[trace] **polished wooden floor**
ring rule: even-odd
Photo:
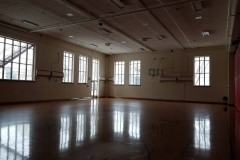
[[[84,100],[38,103],[13,105],[0,106],[0,160],[26,159],[41,160],[53,160],[57,159],[76,160],[155,160],[198,160],[202,159],[217,160],[230,160],[228,116],[228,112],[224,111],[223,105],[168,102],[140,100],[111,99],[107,99]]]

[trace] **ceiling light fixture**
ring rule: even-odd
[[[71,38],[74,36],[69,36]]]
[[[70,17],[75,16],[71,13],[67,13],[69,14],[65,14]]]
[[[91,47],[97,48],[98,46],[94,44],[89,44],[90,48]]]
[[[125,44],[127,42],[123,41],[121,43]]]
[[[143,23],[144,26],[148,26],[148,23]]]
[[[123,9],[125,6],[125,4],[120,0],[110,0],[111,2],[121,9]]]
[[[105,35],[109,35],[111,32],[105,29],[99,29],[99,32],[105,34]]]
[[[193,8],[195,11],[196,12],[201,12],[203,8],[202,5],[201,1],[197,1],[199,2],[194,2],[192,3],[193,7]]]
[[[146,41],[150,38],[142,38],[142,41]]]
[[[202,16],[198,16],[194,18],[197,20],[202,19]]]
[[[26,20],[22,20],[21,22],[27,25],[34,26],[34,27],[38,27],[39,25],[32,22]]]
[[[157,35],[156,38],[160,40],[163,40],[163,36],[159,35]]]
[[[205,36],[209,36],[210,35],[209,31],[202,31],[202,35]]]
[[[110,43],[105,43],[106,46],[110,46],[112,44]]]

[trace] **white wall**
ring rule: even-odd
[[[0,102],[8,102],[31,101],[47,100],[60,99],[79,98],[84,97],[90,97],[91,85],[90,81],[88,81],[90,86],[88,88],[86,84],[78,84],[78,59],[79,55],[85,55],[89,57],[89,69],[91,69],[91,58],[100,59],[100,76],[105,77],[105,54],[99,53],[95,51],[93,53],[91,50],[54,38],[44,35],[40,36],[40,34],[34,33],[26,33],[8,28],[6,27],[0,26],[0,35],[11,37],[17,39],[22,40],[36,44],[36,69],[42,69],[49,70],[51,62],[57,62],[57,53],[60,53],[60,65],[53,65],[53,70],[58,71],[63,71],[63,52],[68,51],[74,53],[75,58],[74,63],[75,72],[74,73],[74,84],[63,84],[61,79],[57,79],[60,81],[57,83],[54,82],[55,78],[50,80],[46,77],[36,77],[36,80],[33,82],[28,82],[10,81],[0,80]],[[99,96],[105,96],[105,83],[101,81],[100,86]],[[89,70],[89,75],[91,78],[91,70]]]
[[[125,86],[117,86],[113,84],[113,81],[110,81],[108,85],[108,97],[120,97],[143,98],[155,99],[176,100],[191,101],[214,102],[222,102],[222,96],[228,96],[228,55],[226,54],[226,50],[224,46],[220,47],[211,47],[198,49],[194,49],[178,50],[173,52],[169,51],[161,51],[145,53],[140,53],[117,55],[113,55],[109,57],[109,77],[114,77],[114,61],[125,61]],[[159,83],[159,77],[152,77],[148,75],[148,71],[151,65],[153,58],[156,58],[153,65],[156,69],[159,61],[163,58],[160,68],[164,68],[164,74],[169,75],[184,75],[193,76],[193,60],[194,56],[210,56],[210,79],[211,87],[194,87],[193,82],[177,83],[173,82],[169,82]],[[129,86],[129,60],[141,60],[141,86]],[[174,73],[177,72],[173,70],[173,59],[178,60],[180,68],[183,66],[185,73]],[[184,62],[189,61],[186,63]]]

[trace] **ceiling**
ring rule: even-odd
[[[29,32],[36,32],[49,35],[79,45],[96,50],[103,53],[110,54],[117,54],[163,50],[167,50],[191,48],[215,46],[226,45],[226,35],[228,4],[228,0],[122,0],[125,6],[121,9],[109,0],[0,0],[0,22],[3,24],[8,24],[22,28]],[[193,3],[197,3],[202,5],[202,11],[198,12],[194,10]],[[208,36],[203,36],[201,31],[207,31],[211,34]],[[38,25],[38,26],[22,23],[25,20]],[[156,36],[159,35],[164,38],[160,41]],[[194,19],[200,15],[203,19]],[[70,12],[73,16],[67,16]],[[105,29],[106,33],[102,33]]]

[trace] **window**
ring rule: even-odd
[[[85,56],[79,56],[79,83],[87,83],[87,57]]]
[[[124,78],[125,66],[125,62],[122,62],[118,61],[120,62],[115,62],[115,69],[114,74],[115,72],[114,79],[114,84],[117,85],[124,85]]]
[[[140,80],[141,72],[140,74],[141,70],[141,62],[139,61],[130,61],[130,85],[140,85]]]
[[[200,57],[195,57],[194,64],[195,67],[194,72],[195,73],[194,76],[194,85],[197,86],[210,86],[210,57],[208,56],[198,56]]]
[[[34,60],[35,45],[30,43],[2,36],[0,36],[0,79],[9,80],[21,80],[32,81],[33,79],[33,73],[34,69],[33,64],[34,63],[33,58]]]
[[[73,81],[73,54],[68,52],[64,52],[63,65],[63,69],[64,75],[63,82],[68,83],[72,83]]]

